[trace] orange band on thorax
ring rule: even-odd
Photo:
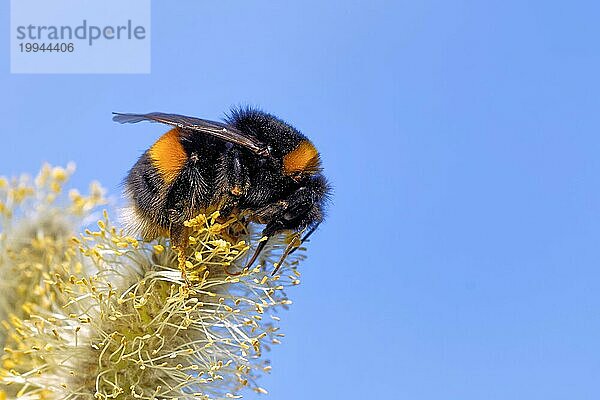
[[[310,172],[318,170],[320,163],[318,152],[311,142],[307,140],[303,140],[293,151],[284,156],[283,161],[284,173],[289,175],[300,172]]]

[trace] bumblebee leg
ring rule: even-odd
[[[230,276],[240,276],[238,275],[242,274],[243,270],[242,270],[235,272],[230,272],[227,268],[227,266],[224,266],[223,268],[225,273]]]
[[[191,283],[188,278],[186,272],[186,251],[189,244],[189,240],[190,228],[183,225],[173,225],[171,228],[170,233],[172,244],[177,253],[178,259],[178,266],[181,271],[183,280],[184,280],[187,287],[191,287]]]
[[[250,259],[246,264],[242,270],[237,272],[229,272],[226,266],[224,269],[225,273],[230,276],[236,276],[240,275],[243,271],[250,268],[256,260],[264,248],[266,244],[270,237],[266,237],[266,238],[259,242],[259,243],[255,251]]]
[[[256,260],[266,245],[270,237],[271,236],[266,236],[266,239],[260,241],[254,253],[251,258],[247,263],[245,267],[245,269],[251,267],[252,265]]]
[[[289,254],[293,253],[301,244],[303,242],[299,240],[297,235],[295,235],[284,251],[280,259],[275,265],[275,267],[270,276],[274,276],[280,268],[282,264]]]
[[[303,243],[307,241],[307,240],[316,230],[319,227],[320,223],[320,222],[316,224],[309,230],[309,231],[300,241],[299,245],[293,248],[289,253],[289,255],[290,255],[296,251]]]
[[[298,243],[298,237],[294,238],[284,251],[280,260],[276,265],[273,274],[277,272],[280,267],[287,256],[295,251],[299,245],[307,239],[314,231],[323,218],[322,207],[319,201],[319,192],[323,190],[324,182],[317,180],[313,180],[306,186],[299,188],[293,193],[283,202],[279,204],[279,210],[272,209],[273,216],[264,229],[263,234],[268,236],[288,230],[293,230],[297,232],[307,227],[311,227],[309,233]]]
[[[271,274],[272,276],[276,274],[283,262],[288,256],[292,254],[312,235],[316,230],[320,224],[320,222],[312,227],[309,231],[302,239],[298,239],[298,236],[294,236],[292,240],[288,245],[279,261],[275,264],[275,268]]]

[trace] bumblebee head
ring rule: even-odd
[[[275,116],[253,108],[240,108],[232,110],[226,121],[239,130],[254,137],[267,145],[271,156],[280,163],[282,173],[295,179],[316,174],[321,171],[321,165],[319,153],[313,144],[298,130]]]

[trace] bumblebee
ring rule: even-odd
[[[271,237],[284,231],[307,232],[300,242],[306,240],[324,219],[324,206],[331,190],[322,172],[319,153],[313,144],[298,130],[275,116],[256,109],[246,108],[233,110],[223,123],[180,115],[156,112],[145,114],[130,114],[114,113],[113,120],[120,123],[133,123],[148,121],[166,124],[174,127],[156,141],[138,160],[129,172],[124,182],[124,193],[130,204],[125,214],[125,223],[131,232],[139,234],[147,241],[160,236],[168,236],[179,255],[180,266],[185,280],[185,251],[190,233],[183,223],[201,213],[217,210],[225,217],[233,213],[247,212],[250,221],[266,225],[262,231],[263,237],[245,267],[251,267]],[[276,265],[275,273],[285,257],[299,246],[292,241]]]

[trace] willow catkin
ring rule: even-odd
[[[222,219],[217,212],[209,216],[201,215],[186,223],[192,230],[186,264],[189,287],[183,282],[175,253],[167,241],[143,242],[127,236],[113,224],[106,210],[96,226],[63,242],[60,260],[47,259],[35,261],[41,278],[35,278],[40,289],[28,300],[24,312],[17,312],[14,307],[23,306],[11,301],[3,327],[7,338],[0,373],[0,381],[4,391],[18,398],[85,399],[203,399],[237,398],[246,389],[267,393],[257,382],[261,374],[271,369],[262,352],[271,345],[279,343],[278,317],[274,313],[290,304],[284,289],[299,283],[296,265],[303,256],[297,252],[286,261],[276,276],[270,276],[273,262],[291,237],[281,237],[273,242],[265,252],[260,263],[236,276],[230,276],[225,271],[242,267],[250,243],[254,244],[260,239],[244,219],[238,216]],[[34,248],[28,245],[19,260],[28,265]],[[42,241],[36,251],[42,254],[58,253]],[[15,275],[29,274],[27,266],[16,270]],[[15,226],[21,225],[20,218],[13,216]],[[2,247],[2,257],[11,251]]]

